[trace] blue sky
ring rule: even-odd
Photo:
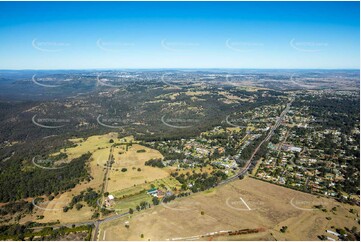
[[[154,2],[14,2],[0,2],[0,69],[77,69],[100,68],[288,68],[323,68],[327,69],[348,68],[359,68],[360,62],[359,2]]]

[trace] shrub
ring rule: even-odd
[[[281,227],[280,232],[285,233],[287,231],[288,227],[286,226],[282,226],[282,229]]]

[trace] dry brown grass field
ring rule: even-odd
[[[106,191],[113,192],[121,190],[125,188],[131,188],[135,185],[142,184],[164,178],[169,177],[169,172],[161,169],[147,166],[144,165],[144,162],[153,158],[164,158],[158,151],[136,144],[133,137],[127,137],[119,139],[116,133],[108,133],[110,134],[92,136],[85,139],[71,139],[77,146],[60,151],[67,153],[70,159],[78,157],[89,151],[92,155],[89,161],[89,172],[94,179],[89,182],[84,182],[78,185],[70,191],[64,193],[57,196],[51,201],[38,205],[42,208],[36,208],[34,215],[23,218],[21,222],[36,220],[36,216],[43,214],[44,218],[38,221],[45,222],[53,222],[58,220],[62,223],[70,223],[90,220],[95,209],[85,206],[79,211],[74,208],[65,213],[63,211],[63,207],[69,203],[74,195],[77,195],[88,188],[92,188],[97,191],[101,189],[105,172],[107,162],[110,152],[111,143],[108,142],[112,139],[116,142],[133,142],[133,145],[126,149],[126,145],[118,145],[113,151],[115,162],[109,171]],[[127,172],[121,172],[121,168],[127,168]],[[140,150],[145,150],[145,152],[136,152]],[[142,171],[137,171],[139,167]]]
[[[359,229],[357,221],[359,214],[353,214],[348,211],[352,207],[358,212],[360,207],[342,204],[330,199],[300,192],[250,178],[245,178],[208,191],[173,201],[166,205],[160,205],[125,218],[103,224],[100,231],[99,240],[162,240],[192,237],[218,231],[261,228],[265,231],[254,234],[206,238],[216,240],[318,240],[317,236],[322,234],[333,237],[325,233],[325,229],[348,227],[355,226]],[[280,232],[281,226],[289,226],[285,234]],[[326,212],[313,207],[317,205],[322,205]],[[125,228],[125,222],[129,222],[130,228]],[[336,213],[330,210],[336,206]],[[325,218],[330,216],[331,220]],[[143,233],[144,238],[140,238]]]
[[[41,207],[46,209],[37,209],[36,215],[42,215],[45,217],[40,222],[50,222],[58,220],[63,223],[69,223],[90,220],[93,213],[93,209],[85,206],[78,212],[75,208],[64,213],[62,208],[69,203],[74,195],[77,195],[88,188],[92,188],[97,191],[101,189],[105,170],[104,166],[109,156],[110,149],[110,145],[109,141],[111,138],[115,139],[116,137],[113,132],[102,136],[92,136],[82,143],[81,141],[77,147],[67,149],[66,153],[72,158],[78,157],[88,151],[92,153],[89,163],[89,172],[94,179],[89,182],[84,182],[75,186],[72,190],[59,195],[47,204]]]
[[[92,155],[89,161],[89,173],[94,179],[89,182],[84,182],[76,186],[70,191],[61,194],[57,196],[51,201],[39,204],[39,208],[35,208],[35,214],[31,216],[27,216],[20,221],[25,222],[32,219],[35,220],[36,216],[41,215],[45,217],[38,222],[53,222],[58,220],[62,223],[69,223],[90,220],[94,209],[85,206],[79,211],[74,208],[65,213],[63,211],[63,207],[69,203],[74,195],[77,195],[88,188],[92,188],[97,191],[101,189],[105,170],[104,164],[105,165],[109,156],[110,148],[111,144],[109,142],[110,138],[115,140],[118,138],[117,133],[107,133],[109,134],[92,136],[85,139],[73,139],[69,140],[78,145],[75,147],[65,149],[67,150],[62,149],[61,152],[67,153],[70,159],[76,158],[89,151]]]
[[[157,179],[161,179],[169,176],[169,173],[159,168],[147,166],[144,165],[145,162],[151,159],[164,158],[159,151],[143,146],[137,144],[133,144],[128,150],[129,151],[124,151],[124,148],[115,148],[113,153],[114,153],[115,162],[112,166],[112,168],[109,172],[109,177],[110,179],[107,183],[107,191],[111,193],[126,188],[145,183],[145,181],[149,182],[153,181]],[[127,170],[125,173],[120,170],[125,167]],[[141,153],[137,152],[142,150],[146,151]],[[140,168],[140,171],[137,169]]]

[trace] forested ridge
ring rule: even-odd
[[[57,194],[72,188],[82,180],[89,179],[86,164],[92,153],[87,153],[79,157],[74,159],[65,165],[63,165],[58,169],[44,169],[37,167],[25,171],[23,168],[22,162],[4,162],[0,163],[0,183],[2,187],[0,191],[0,202],[7,202],[29,197],[33,197],[52,193]]]

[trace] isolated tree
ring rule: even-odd
[[[134,213],[134,210],[131,208],[129,208],[129,213],[132,214]]]
[[[158,205],[159,203],[159,199],[157,197],[153,197],[152,200],[152,201],[154,205]]]
[[[77,204],[76,205],[76,209],[79,210],[83,207],[83,205],[79,203]]]

